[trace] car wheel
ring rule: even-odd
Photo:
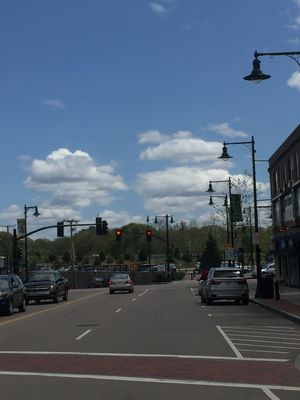
[[[67,301],[68,299],[68,291],[66,291],[63,297],[63,301]]]
[[[242,299],[242,304],[244,305],[248,305],[249,303],[249,297],[246,297]]]
[[[11,316],[13,313],[13,304],[11,300],[9,304],[9,305],[6,311],[6,315],[7,315]]]
[[[212,303],[212,300],[207,296],[206,300],[206,304],[209,305],[213,304]]]
[[[109,291],[110,294],[114,294],[114,291],[112,290]]]
[[[54,295],[53,300],[54,303],[58,303],[59,299],[59,295],[57,290]]]
[[[236,299],[234,300],[235,304],[239,305],[241,300],[242,299]]]
[[[26,310],[26,300],[27,299],[23,298],[22,304],[19,308],[19,312],[25,312]]]
[[[36,304],[40,304],[40,299],[37,299],[35,300]]]

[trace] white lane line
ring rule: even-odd
[[[276,327],[272,328],[261,326],[259,326],[253,327],[253,324],[251,328],[251,326],[223,326],[224,329],[230,329],[243,330],[247,329],[247,331],[258,331],[256,330],[267,332],[274,332],[274,329],[279,329],[278,332],[286,331],[295,331],[292,333],[300,333],[300,331],[295,329],[296,328],[284,328]]]
[[[190,355],[180,355],[168,354],[132,353],[108,353],[86,352],[65,352],[33,351],[0,351],[0,354],[15,354],[22,355],[26,354],[33,355],[74,355],[100,357],[126,357],[163,358],[188,359],[194,359],[217,360],[222,360],[241,361],[241,360],[245,361],[277,362],[282,363],[291,361],[288,359],[278,359],[264,358],[246,357],[242,358],[223,356],[212,356]]]
[[[137,300],[137,298],[133,298],[132,301],[133,302]]]
[[[300,347],[296,347],[282,346],[273,346],[264,344],[264,345],[255,344],[239,343],[234,343],[238,346],[247,346],[251,347],[249,346],[256,347],[274,348],[291,349],[296,349],[300,350]]]
[[[237,314],[239,313],[233,314],[235,313],[231,314],[230,313],[228,314],[213,314],[211,315],[221,317],[236,316],[256,316],[257,318],[257,314],[249,314],[245,313]]]
[[[282,342],[283,341],[266,340],[249,339],[243,338],[231,338],[233,342],[240,341],[250,342],[263,343],[275,344],[276,343],[282,344],[295,345],[299,345],[299,343],[289,342],[286,341]]]
[[[224,329],[228,334],[229,335],[241,335],[242,333],[246,333],[250,336],[259,336],[255,334],[257,333],[265,336],[270,334],[268,333],[270,332],[263,332],[257,331],[259,332],[251,331],[253,332],[247,331],[243,331],[231,329]],[[292,333],[277,333],[276,338],[284,339],[284,338],[296,340],[299,340],[300,336],[299,335],[295,335]]]
[[[146,291],[145,289],[143,293],[142,291],[142,293],[137,296],[140,297],[146,294],[149,290],[150,289],[146,289]]]
[[[242,329],[247,328],[252,329],[256,329],[256,328],[272,330],[275,329],[282,329],[287,330],[285,329],[292,330],[296,330],[296,328],[295,327],[285,326],[269,326],[262,325],[264,326],[253,327],[253,325],[247,326],[248,325],[245,325],[241,326],[223,326],[223,328],[233,328]]]
[[[266,395],[267,396],[271,399],[274,400],[280,400],[280,398],[279,398],[271,391],[267,388],[262,388],[262,390]]]
[[[32,376],[55,377],[79,379],[89,379],[100,380],[119,381],[136,382],[153,383],[157,383],[176,384],[187,385],[202,386],[240,388],[259,389],[263,390],[267,394],[273,394],[269,391],[274,390],[291,391],[300,392],[300,387],[294,386],[266,385],[253,384],[233,383],[235,382],[230,383],[210,381],[192,380],[185,380],[157,378],[149,378],[133,377],[121,376],[99,375],[77,374],[51,373],[27,372],[5,371],[0,371],[0,375],[21,376]],[[277,400],[276,396],[271,398],[274,400]]]
[[[236,347],[229,338],[220,326],[216,325],[218,326],[216,326],[219,331],[225,340],[239,359],[243,359],[243,357],[241,353],[240,353]]]
[[[78,341],[81,340],[81,339],[93,330],[90,329],[86,331],[75,339]]]
[[[122,308],[120,308],[116,310],[115,313],[120,313],[118,312],[122,311]]]
[[[243,349],[239,349],[240,351],[247,352],[267,353],[276,354],[274,353],[279,354],[289,354],[289,352],[281,351],[277,351],[259,350]]]
[[[300,339],[292,337],[280,337],[276,336],[256,335],[249,335],[241,334],[237,333],[233,334],[230,333],[230,337],[249,337],[253,338],[257,337],[258,338],[262,338],[275,339],[290,340],[299,341]]]

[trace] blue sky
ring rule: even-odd
[[[261,57],[261,69],[273,77],[257,85],[241,79],[252,71],[253,52],[300,51],[300,0],[262,0],[258,2],[247,0],[50,0],[9,0],[0,3],[0,91],[1,169],[0,225],[13,225],[23,216],[24,206],[39,205],[40,218],[28,217],[29,230],[65,219],[76,219],[83,223],[93,222],[97,214],[108,220],[109,229],[133,222],[145,222],[147,216],[172,214],[175,220],[197,221],[200,225],[207,222],[211,216],[206,190],[209,180],[225,180],[251,170],[251,151],[246,145],[229,146],[228,151],[234,158],[228,163],[216,159],[221,153],[223,141],[249,141],[254,135],[257,159],[268,159],[299,123],[300,67],[288,57]],[[269,198],[267,163],[257,163],[257,179],[264,191],[262,198]]]

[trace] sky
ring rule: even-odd
[[[28,231],[69,219],[75,219],[82,223],[94,223],[97,215],[107,220],[110,230],[133,222],[146,224],[146,217],[172,215],[175,221],[197,222],[200,226],[210,220],[213,210],[208,206],[209,196],[207,190],[209,181],[239,177],[246,171],[252,172],[251,147],[246,144],[228,145],[228,152],[233,158],[226,162],[218,159],[221,154],[223,142],[249,142],[254,136],[257,159],[267,160],[299,124],[300,106],[300,67],[292,58],[261,56],[261,69],[272,78],[257,85],[242,79],[252,71],[253,52],[275,52],[300,51],[300,0],[171,0],[0,0],[0,128],[1,136],[0,159],[0,230],[16,228],[16,220],[24,216],[24,207],[38,206],[39,218],[32,216],[34,210],[28,209]],[[256,162],[257,182],[262,190],[259,199],[270,199],[268,162]],[[215,183],[216,195],[226,193],[227,183]],[[43,231],[42,236],[55,237],[56,232]]]

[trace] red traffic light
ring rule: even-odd
[[[146,237],[147,241],[151,241],[152,239],[152,229],[147,229],[146,232]]]
[[[115,232],[116,241],[121,241],[122,236],[122,232],[121,229],[116,229]]]

